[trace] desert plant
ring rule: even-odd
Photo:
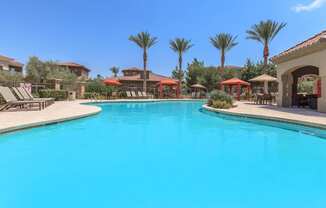
[[[221,108],[231,108],[233,104],[233,98],[229,95],[223,91],[217,90],[215,90],[211,92],[209,96],[209,100],[207,104],[212,107]]]
[[[229,103],[225,101],[215,100],[217,101],[212,101],[212,104],[209,106],[211,107],[219,109],[227,109],[232,108],[232,104]]]

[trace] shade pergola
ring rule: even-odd
[[[271,76],[266,74],[264,74],[259,76],[258,76],[249,80],[251,82],[263,82],[264,84],[264,91],[267,95],[268,91],[268,83],[271,82],[277,82],[277,78]]]
[[[250,90],[250,83],[247,82],[237,78],[231,78],[233,79],[226,80],[222,82],[221,81],[221,85],[224,87],[225,86],[229,86],[230,90],[231,93],[231,91],[233,86],[237,86],[237,100],[240,100],[241,87],[243,86],[247,87],[248,91]]]
[[[118,80],[114,79],[106,79],[105,81],[104,79],[104,84],[108,86],[120,86],[121,84]]]
[[[160,98],[163,98],[163,87],[166,86],[172,87],[176,87],[176,97],[179,97],[180,93],[180,83],[178,81],[171,79],[163,79],[165,80],[161,80],[158,84],[159,90],[159,94]]]

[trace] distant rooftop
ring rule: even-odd
[[[23,67],[23,64],[17,61],[13,58],[8,57],[6,56],[0,55],[0,62],[5,62],[12,66],[17,67]]]
[[[136,67],[130,67],[132,68],[127,68],[122,70],[122,72],[139,72],[139,73],[133,75],[125,76],[120,76],[116,77],[117,80],[122,81],[143,81],[143,79],[141,76],[140,72],[144,72],[143,71],[143,69],[140,69]],[[151,82],[158,82],[164,79],[171,79],[170,77],[166,76],[151,72],[152,71],[148,70],[149,77],[147,81]]]
[[[130,67],[132,68],[127,68],[122,70],[122,72],[129,71],[141,72],[144,70],[136,67]],[[146,69],[148,70],[146,71],[152,71],[150,70]]]
[[[78,67],[83,68],[87,71],[89,72],[91,70],[89,69],[83,65],[77,63],[71,62],[61,62],[57,65],[61,66],[74,67]]]

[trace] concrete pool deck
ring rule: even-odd
[[[326,113],[322,113],[315,111],[307,109],[297,108],[286,108],[278,107],[274,105],[257,105],[252,103],[246,102],[235,102],[236,108],[226,109],[216,109],[209,107],[205,105],[203,107],[207,110],[225,114],[239,116],[269,120],[286,122],[305,125],[319,128],[326,129]]]
[[[17,130],[27,128],[48,124],[60,122],[70,120],[81,118],[97,114],[101,111],[101,108],[95,106],[87,105],[80,105],[86,101],[58,101],[41,111],[29,111],[7,112],[0,112],[0,134],[3,133]]]

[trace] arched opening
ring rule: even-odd
[[[313,66],[305,66],[292,71],[292,80],[293,78],[292,87],[292,106],[301,107],[308,107],[312,109],[317,109],[317,101],[318,97],[316,87],[317,89],[317,83],[319,79],[319,70],[317,67]]]

